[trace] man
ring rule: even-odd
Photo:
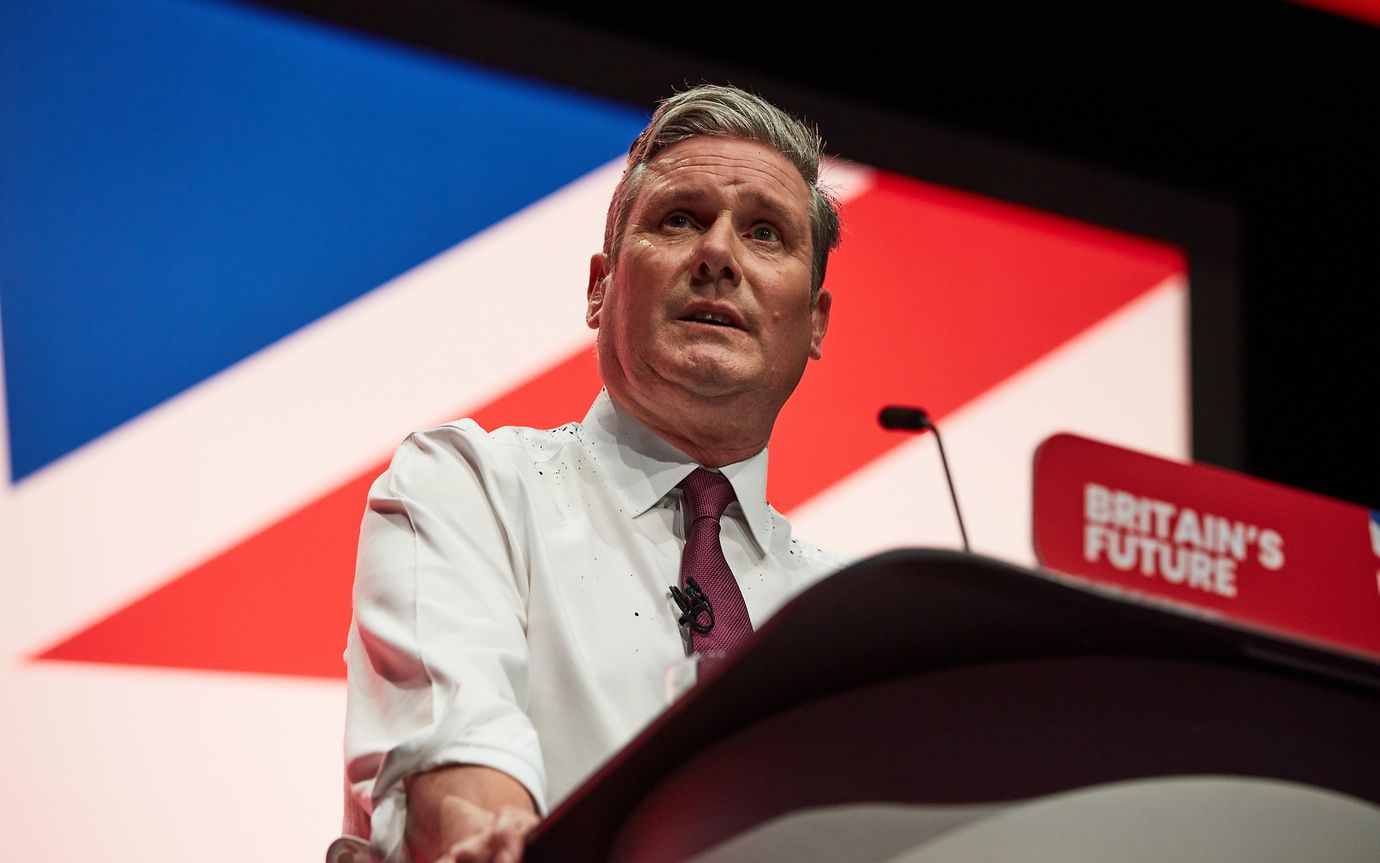
[[[789,524],[765,502],[767,443],[778,413],[812,358],[819,359],[832,299],[822,286],[828,254],[838,243],[837,208],[817,184],[821,143],[816,133],[759,98],[732,88],[705,86],[668,98],[635,142],[609,211],[603,250],[591,260],[586,304],[604,388],[583,422],[548,431],[506,427],[489,434],[468,420],[412,435],[372,489],[362,529],[348,659],[350,683],[346,749],[354,832],[361,832],[366,811],[375,851],[391,860],[516,860],[535,821],[665,707],[667,681],[695,650],[714,660],[740,627],[743,635],[806,585],[840,566],[842,561],[790,536]],[[692,604],[705,593],[717,620]],[[680,591],[690,613],[672,603]]]

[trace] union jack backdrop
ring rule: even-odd
[[[583,310],[588,258],[601,244],[604,213],[628,143],[647,118],[643,110],[250,9],[203,0],[16,0],[0,5],[0,431],[0,609],[5,860],[317,860],[340,825],[343,650],[357,529],[367,487],[407,432],[465,415],[486,426],[550,426],[581,417],[599,387]],[[959,537],[932,440],[882,432],[875,415],[888,402],[922,403],[941,424],[975,550],[1030,565],[1030,455],[1047,434],[1066,430],[1169,457],[1188,456],[1187,266],[1177,248],[838,159],[827,176],[844,202],[844,241],[828,272],[836,303],[822,362],[812,364],[772,437],[770,498],[805,538],[856,556],[901,545],[957,546]]]

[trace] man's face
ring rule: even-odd
[[[733,138],[697,137],[669,146],[647,165],[644,182],[631,207],[615,270],[610,271],[607,257],[596,254],[591,265],[587,321],[598,332],[600,375],[615,398],[659,413],[703,399],[757,394],[763,407],[782,405],[800,380],[807,358],[819,358],[832,300],[826,290],[811,303],[811,240],[808,187],[791,162],[765,144]]]

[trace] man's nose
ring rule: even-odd
[[[708,226],[701,235],[696,251],[696,258],[693,268],[696,280],[713,283],[726,282],[736,287],[741,282],[741,270],[738,258],[740,252],[738,235],[731,220],[726,213]]]

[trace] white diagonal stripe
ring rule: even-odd
[[[1071,432],[1176,460],[1189,458],[1187,334],[1188,291],[1185,277],[1177,274],[943,420],[941,429],[973,550],[1029,567],[1035,564],[1031,536],[1031,485],[1033,452],[1040,442],[1057,431]],[[922,546],[958,548],[960,539],[933,435],[925,435],[894,449],[789,513],[794,532],[826,548],[860,556],[899,547]]]

